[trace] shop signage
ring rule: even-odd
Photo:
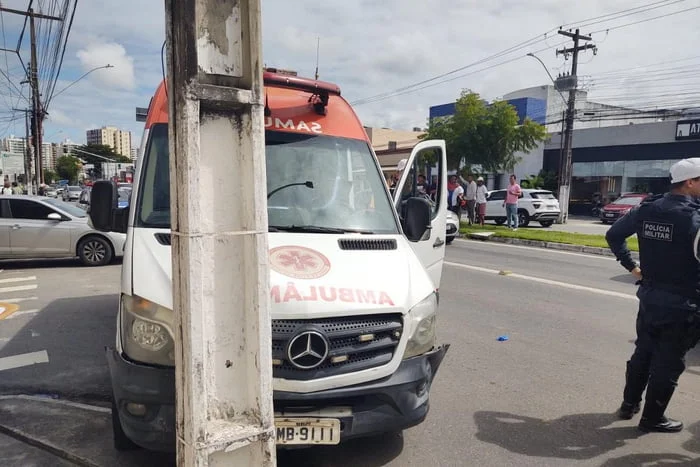
[[[675,139],[677,140],[700,139],[700,119],[692,120],[678,121],[676,125],[676,135]]]

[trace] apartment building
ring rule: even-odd
[[[132,140],[130,131],[122,131],[115,127],[110,127],[108,126],[97,129],[93,129],[87,130],[86,135],[87,145],[92,144],[109,146],[117,153],[127,157],[131,157]]]

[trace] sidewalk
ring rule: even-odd
[[[52,466],[76,465],[95,467],[140,466],[157,467],[174,465],[175,455],[143,451],[119,452],[114,449],[112,442],[111,414],[109,409],[105,408],[33,396],[23,396],[0,396],[0,463],[3,467]]]

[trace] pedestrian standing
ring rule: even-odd
[[[488,190],[484,184],[484,180],[483,177],[478,177],[477,181],[477,185],[475,198],[476,206],[477,217],[477,221],[482,227],[484,226],[486,210]]]
[[[504,205],[506,209],[507,223],[508,227],[516,231],[518,227],[518,200],[522,193],[521,187],[516,182],[516,176],[512,173],[509,180],[509,186],[507,190],[506,198]]]
[[[468,221],[471,226],[474,223],[475,219],[476,195],[477,187],[476,181],[475,183],[472,175],[469,175],[467,179],[465,194],[466,204],[468,217]]]
[[[677,432],[683,429],[682,422],[666,418],[665,412],[685,366],[685,355],[700,339],[700,220],[700,158],[681,160],[670,168],[671,188],[669,193],[649,198],[618,220],[606,234],[607,242],[621,264],[638,279],[639,308],[636,321],[637,338],[634,352],[627,364],[623,401],[617,415],[622,419],[630,419],[639,411],[642,395],[646,388],[645,406],[638,427],[644,432]],[[634,262],[625,240],[634,234],[638,236],[641,265]]]
[[[464,201],[464,189],[458,181],[457,176],[453,175],[449,177],[448,188],[448,209],[454,212],[457,216],[458,220],[462,221],[461,220],[461,208]]]
[[[5,178],[4,185],[0,190],[0,194],[5,195],[11,195],[13,194],[13,190],[10,182],[7,178],[6,180]]]

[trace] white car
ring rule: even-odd
[[[89,266],[99,266],[109,264],[114,257],[122,257],[126,235],[122,233],[104,233],[92,229],[88,223],[88,216],[85,211],[73,205],[53,198],[34,196],[12,195],[1,195],[0,200],[0,259],[53,258],[79,257],[83,264]]]
[[[523,189],[522,194],[518,201],[518,226],[524,227],[528,226],[531,221],[539,222],[543,227],[549,227],[556,221],[560,214],[560,209],[559,202],[551,191],[538,189]],[[485,220],[494,220],[496,224],[501,225],[506,222],[506,209],[504,205],[507,189],[490,191],[487,200]]]
[[[458,235],[459,229],[459,220],[454,212],[448,210],[446,220],[446,243],[450,245]]]

